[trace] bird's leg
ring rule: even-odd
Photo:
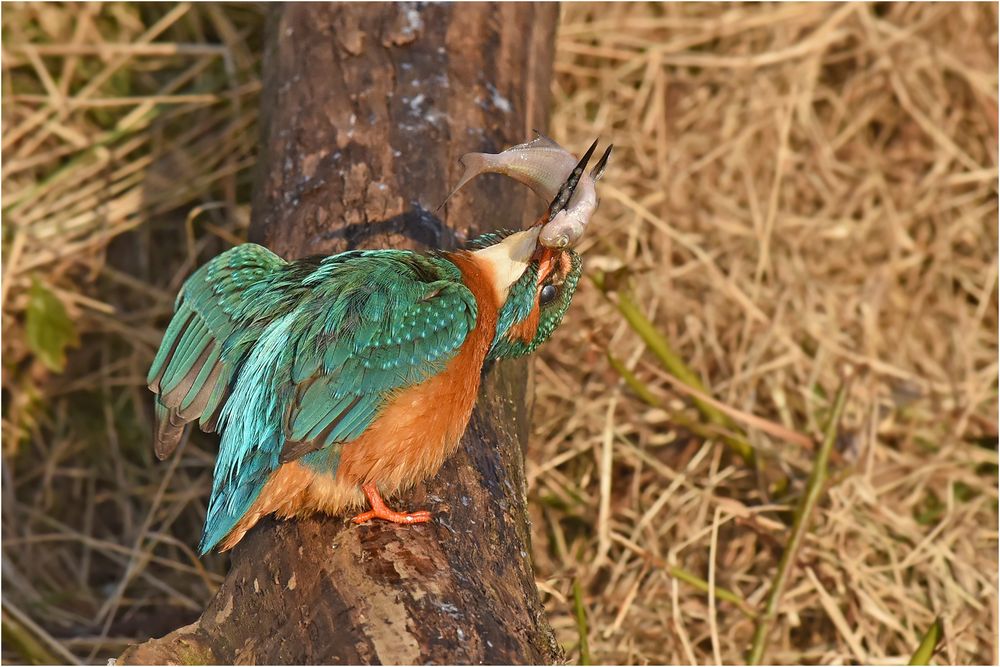
[[[371,506],[371,510],[360,514],[352,518],[353,523],[360,524],[373,519],[381,519],[395,523],[404,524],[411,524],[428,522],[431,518],[431,513],[427,511],[419,511],[411,513],[396,512],[388,508],[384,502],[374,482],[370,482],[362,485],[362,489]]]

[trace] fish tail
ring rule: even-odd
[[[448,200],[471,180],[482,173],[487,173],[495,170],[496,166],[495,162],[496,156],[492,154],[482,153],[466,153],[460,158],[459,162],[464,168],[463,175],[457,184],[451,191],[440,205],[437,210],[440,210]]]

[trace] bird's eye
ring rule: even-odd
[[[540,305],[546,305],[551,302],[556,298],[558,291],[554,285],[550,284],[545,284],[541,290],[539,298]]]

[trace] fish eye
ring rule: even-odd
[[[541,290],[539,298],[540,305],[544,306],[551,302],[556,298],[558,291],[554,285],[550,284],[545,284]]]

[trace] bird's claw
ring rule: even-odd
[[[353,517],[351,521],[356,524],[361,524],[374,519],[380,519],[394,523],[401,524],[413,524],[429,522],[432,518],[432,514],[428,511],[418,511],[410,513],[397,512],[386,508],[381,508],[377,510],[373,509]]]
[[[394,523],[408,525],[428,522],[433,517],[429,511],[419,511],[410,513],[398,512],[387,507],[379,492],[376,484],[371,481],[362,485],[362,490],[369,502],[371,509],[352,518],[352,523],[361,524],[373,519],[380,519]]]

